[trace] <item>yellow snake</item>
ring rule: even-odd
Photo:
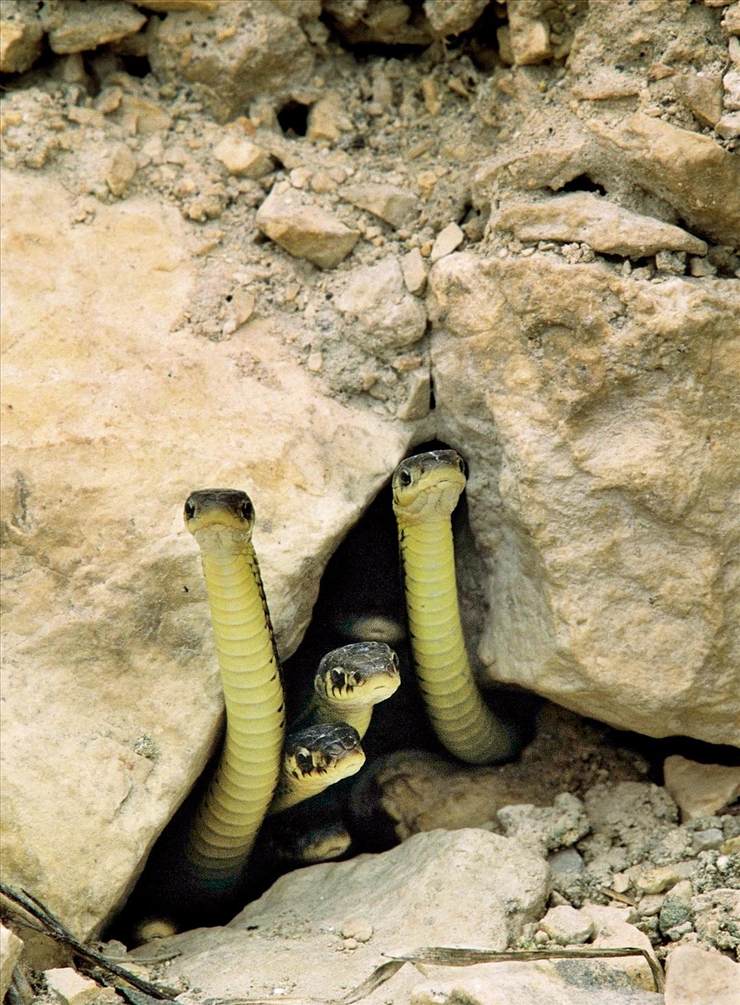
[[[186,858],[200,886],[209,892],[229,891],[239,880],[278,783],[285,728],[284,698],[272,626],[252,541],[254,510],[248,495],[238,490],[212,489],[193,492],[185,504],[185,522],[200,549],[226,708],[226,735],[217,771],[198,810],[188,841]]]
[[[360,770],[366,760],[357,730],[344,722],[324,723],[310,726],[292,733],[287,737],[283,758],[283,766],[279,783],[269,810],[271,814],[278,813],[323,791],[328,787]]]
[[[514,741],[502,723],[486,705],[479,691],[468,659],[459,612],[451,516],[466,483],[465,463],[455,450],[436,450],[409,457],[398,466],[392,480],[393,504],[398,530],[411,643],[417,675],[427,711],[439,739],[450,753],[467,763],[484,764],[505,759],[514,753]]]

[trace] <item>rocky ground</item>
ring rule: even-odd
[[[125,902],[156,838],[202,770],[218,739],[221,704],[197,559],[181,530],[180,507],[191,488],[215,482],[249,487],[258,511],[257,543],[281,651],[288,658],[303,637],[327,562],[412,446],[435,438],[464,452],[471,476],[459,532],[459,570],[467,633],[482,677],[548,698],[521,761],[498,768],[464,769],[428,752],[396,755],[365,776],[373,823],[399,847],[287,875],[228,925],[138,950],[139,966],[195,1002],[207,999],[334,1000],[365,979],[386,954],[437,944],[493,949],[637,945],[667,964],[666,1003],[732,1002],[740,927],[737,743],[740,693],[736,567],[740,236],[740,4],[721,0],[141,0],[1,0],[0,48],[4,239],[3,565],[6,582],[2,858],[8,881],[41,897],[80,938],[97,938]],[[547,1000],[574,1004],[661,1002],[646,961],[489,963],[457,969],[408,964],[363,1001],[433,1003]],[[10,996],[80,1005],[115,993],[65,970],[66,958],[17,927],[26,945]],[[9,981],[21,949],[8,932],[2,978]],[[677,737],[669,748],[646,738]]]

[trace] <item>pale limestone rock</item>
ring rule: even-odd
[[[114,148],[107,165],[105,175],[105,181],[112,194],[120,197],[125,193],[137,170],[136,158],[130,148],[124,144],[119,144]]]
[[[414,421],[425,418],[430,412],[431,381],[429,370],[425,368],[411,374],[409,378],[409,389],[406,399],[399,407],[396,412],[397,417],[405,421]]]
[[[740,160],[708,137],[673,125],[654,117],[638,113],[625,120],[616,129],[594,120],[588,125],[602,141],[622,158],[623,167],[630,171],[633,181],[669,202],[689,224],[723,242],[734,243],[740,239]]]
[[[182,524],[182,503],[193,488],[216,484],[248,488],[257,510],[256,544],[281,654],[290,654],[309,620],[324,563],[408,448],[408,434],[380,419],[322,397],[314,379],[283,347],[284,331],[275,324],[254,322],[248,345],[237,339],[215,344],[181,326],[193,281],[184,226],[178,211],[141,198],[97,208],[95,217],[83,227],[71,225],[75,206],[63,187],[45,177],[3,175],[3,283],[3,454],[9,476],[2,481],[5,592],[1,859],[6,880],[39,896],[78,936],[87,937],[122,903],[160,830],[202,770],[218,736],[222,704],[198,553]]]
[[[23,949],[23,941],[9,928],[0,923],[0,1001],[3,1001],[11,982],[14,969]]]
[[[678,755],[672,755],[666,759],[663,766],[665,787],[670,793],[680,809],[682,822],[719,813],[740,796],[740,767],[728,765],[710,764],[695,762]]]
[[[729,5],[725,11],[721,24],[723,29],[728,35],[735,36],[740,35],[740,2],[736,2]]]
[[[497,229],[510,231],[521,240],[528,241],[547,240],[584,242],[597,251],[633,257],[650,256],[663,249],[686,251],[694,254],[705,255],[707,250],[706,243],[678,227],[667,224],[653,218],[632,212],[608,200],[586,192],[575,192],[552,198],[545,202],[518,202],[503,209],[495,218],[494,224]]]
[[[519,936],[523,925],[541,915],[547,889],[547,864],[503,837],[478,830],[468,829],[450,833],[443,831],[421,834],[383,854],[362,855],[346,862],[321,864],[296,871],[279,879],[259,900],[247,906],[226,928],[202,929],[160,942],[158,952],[179,951],[168,968],[168,981],[186,978],[191,986],[200,986],[204,997],[233,998],[270,996],[272,987],[289,985],[296,999],[333,1000],[368,977],[386,953],[428,945],[456,944],[501,950]],[[372,937],[349,953],[338,954],[344,921],[358,915],[358,904]],[[404,978],[383,985],[382,1000],[403,1001]]]
[[[305,201],[294,191],[277,192],[273,190],[257,211],[256,222],[261,231],[295,257],[304,258],[320,268],[332,268],[341,262],[351,251],[359,237],[358,233],[344,225],[337,217],[318,206]]]
[[[43,29],[34,11],[19,3],[6,1],[2,6],[0,22],[0,72],[7,73],[23,72],[33,65],[41,52]]]
[[[674,83],[674,87],[678,96],[700,122],[706,125],[714,126],[722,114],[722,79],[719,74],[709,74],[689,72],[677,76]]]
[[[424,12],[435,33],[441,37],[459,34],[471,28],[487,6],[488,0],[424,0]]]
[[[426,329],[426,312],[422,303],[407,291],[398,259],[391,254],[376,265],[356,268],[342,278],[335,300],[336,308],[354,322],[346,336],[370,349],[384,353],[405,348],[422,338]]]
[[[736,1005],[740,996],[740,965],[721,953],[694,945],[677,946],[667,957],[666,968],[665,1005]]]
[[[430,255],[430,260],[433,263],[450,254],[457,249],[464,240],[465,234],[456,222],[451,222],[439,232],[433,244]]]
[[[218,9],[223,0],[134,0],[137,6],[160,13],[168,13],[174,11],[187,11],[192,10],[210,12]]]
[[[273,170],[274,164],[269,154],[256,144],[246,139],[231,135],[227,135],[215,146],[213,151],[214,155],[226,168],[229,174],[256,179],[263,177]]]
[[[166,110],[158,103],[145,98],[138,94],[123,94],[120,101],[115,110],[115,120],[123,125],[127,132],[143,136],[151,136],[169,129],[172,123],[172,118]]]
[[[635,989],[624,977],[612,972],[605,972],[599,960],[552,962],[544,960],[535,963],[517,962],[502,962],[456,968],[434,968],[434,978],[418,983],[418,973],[409,1001],[410,1005],[518,1005],[601,1005],[663,1005],[663,995]]]
[[[740,291],[727,281],[671,278],[656,286],[615,275],[598,264],[573,266],[544,255],[501,261],[457,253],[441,260],[430,270],[430,316],[438,326],[431,346],[438,437],[464,449],[471,471],[467,493],[471,525],[485,568],[477,585],[489,599],[491,612],[482,618],[478,655],[492,679],[514,682],[589,716],[653,735],[687,734],[713,742],[736,743],[740,688],[736,586],[720,572],[728,560],[728,542],[737,523],[738,378]]]
[[[529,65],[539,63],[549,58],[552,54],[549,37],[549,30],[547,22],[541,15],[543,6],[541,0],[509,0],[507,7],[509,22],[509,38],[514,64],[519,65]]]
[[[575,909],[568,905],[560,905],[550,909],[538,924],[538,928],[542,930],[556,942],[562,945],[581,944],[589,941],[594,931],[594,921],[587,913]]]
[[[548,851],[571,845],[590,832],[591,826],[581,800],[569,793],[560,793],[554,800],[552,806],[536,806],[528,804],[514,804],[503,807],[495,814],[506,835],[532,847],[538,847],[543,855]]]
[[[740,136],[740,112],[734,112],[723,115],[715,125],[715,131],[725,139],[733,139]]]
[[[117,41],[138,31],[146,23],[146,17],[124,0],[98,0],[93,6],[80,0],[67,0],[64,4],[55,4],[43,15],[51,49],[58,53],[70,53],[81,52],[108,43]]]
[[[730,111],[736,111],[740,109],[740,71],[736,70],[731,70],[726,73],[722,79],[722,84],[724,93],[723,100],[724,108]]]
[[[313,50],[298,20],[305,5],[291,6],[287,12],[274,3],[223,3],[213,10],[207,8],[174,10],[161,20],[153,18],[149,32],[149,56],[153,72],[161,82],[171,81],[179,86],[185,80],[196,95],[206,103],[217,121],[224,122],[242,113],[253,98],[286,100],[292,90],[308,80],[314,64]]]
[[[581,910],[582,914],[590,918],[594,926],[594,935],[592,941],[593,947],[616,948],[633,947],[645,950],[655,959],[654,951],[647,935],[624,919],[625,912],[617,909],[586,903]],[[650,967],[643,957],[636,956],[603,961],[604,967],[617,973],[627,976],[635,987],[648,991],[655,990],[655,984]]]
[[[333,143],[337,141],[343,133],[352,129],[352,121],[346,110],[343,100],[338,93],[331,91],[322,95],[320,99],[311,106],[308,116],[306,135],[308,139],[314,141],[323,140]]]
[[[70,967],[55,968],[44,971],[44,975],[48,990],[59,1005],[89,1005],[100,996],[102,989],[95,981],[79,973]]]
[[[401,258],[401,265],[404,281],[409,292],[414,294],[418,294],[422,293],[426,285],[427,275],[427,269],[425,265],[424,260],[418,248],[414,248]]]
[[[417,196],[408,190],[394,185],[379,183],[366,183],[354,185],[345,185],[342,189],[342,198],[354,205],[369,212],[396,229],[408,223],[419,214],[419,201]]]

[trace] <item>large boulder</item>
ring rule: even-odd
[[[490,609],[479,621],[479,656],[491,678],[529,688],[581,713],[654,736],[687,734],[712,742],[737,743],[740,687],[737,584],[731,576],[731,545],[738,523],[738,385],[740,289],[732,282],[675,277],[658,283],[620,276],[602,264],[571,265],[544,254],[486,260],[464,252],[443,258],[430,272],[432,314],[436,324],[432,350],[439,437],[463,450],[472,469],[468,490],[471,523],[483,569],[480,578]]]
[[[218,733],[222,702],[196,545],[182,527],[181,505],[192,488],[218,485],[248,488],[256,503],[256,541],[281,653],[290,654],[308,621],[325,561],[406,450],[405,434],[369,413],[328,399],[308,372],[287,354],[278,326],[254,320],[221,343],[196,336],[182,322],[194,275],[183,222],[177,211],[140,197],[97,210],[92,223],[74,225],[71,199],[57,182],[7,174],[3,179],[4,249],[4,458],[3,507],[5,602],[2,858],[6,879],[40,896],[78,935],[87,936],[122,902],[156,837],[205,764]]]

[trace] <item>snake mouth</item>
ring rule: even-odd
[[[204,489],[192,492],[186,501],[184,508],[184,518],[187,529],[194,534],[208,528],[225,528],[251,533],[255,517],[253,504],[245,491],[230,489]]]

